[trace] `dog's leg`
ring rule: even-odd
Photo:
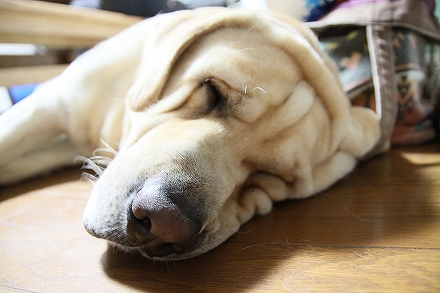
[[[16,182],[20,180],[48,172],[48,171],[74,164],[75,163],[74,159],[77,154],[77,148],[72,147],[71,143],[63,136],[61,135],[54,140],[53,140],[51,144],[27,153],[20,157],[5,164],[0,166],[0,185]]]
[[[25,100],[19,103],[0,116],[0,152],[2,155],[0,158],[0,166],[21,156],[29,151],[38,147],[46,143],[60,133],[60,129],[54,122],[53,114],[49,107],[44,107],[39,100],[40,96],[33,94]]]
[[[67,140],[62,142],[59,137],[63,132],[61,123],[63,115],[63,109],[58,98],[56,87],[50,84],[55,81],[52,81],[44,85],[33,94],[4,113],[0,117],[0,183],[5,183],[25,178],[40,172],[44,172],[55,166],[65,165],[67,160],[72,160],[72,147],[68,145]],[[64,120],[68,120],[66,116]]]

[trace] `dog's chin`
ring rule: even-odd
[[[196,243],[193,248],[189,249],[182,253],[174,253],[162,255],[160,251],[151,252],[146,246],[137,246],[121,244],[113,241],[107,240],[109,248],[125,253],[132,254],[136,254],[147,259],[157,261],[161,261],[165,262],[183,260],[193,258],[203,254],[219,245],[220,243],[216,244],[212,243],[209,244],[205,243],[204,242],[202,237],[200,243]]]
[[[190,248],[181,253],[177,253],[168,249],[161,250],[157,249],[153,250],[146,245],[137,245],[132,243],[127,237],[123,236],[126,233],[121,229],[99,229],[93,228],[85,223],[85,230],[91,235],[97,238],[107,240],[108,246],[130,254],[136,253],[148,259],[151,259],[157,261],[170,261],[188,259],[197,256],[206,252],[214,246],[219,245],[209,245],[211,246],[205,245],[206,231],[201,233],[197,242]]]
[[[206,224],[202,231],[201,230],[194,244],[189,248],[182,252],[168,251],[162,251],[159,249],[152,249],[148,247],[148,244],[144,245],[138,245],[134,244],[125,236],[126,232],[122,227],[104,228],[98,228],[95,222],[92,226],[90,222],[85,222],[84,224],[86,231],[96,238],[106,240],[110,248],[130,254],[135,254],[150,260],[167,262],[168,261],[177,261],[196,257],[214,249],[224,242],[232,235],[238,231],[239,227],[239,222],[233,221],[228,221],[227,225],[223,227],[222,223],[224,219],[214,218]]]
[[[215,220],[205,225],[203,230],[199,232],[196,240],[192,246],[181,252],[177,252],[169,248],[169,246],[164,246],[162,250],[160,247],[149,247],[150,244],[141,245],[134,243],[127,237],[127,233],[124,227],[127,219],[120,219],[120,223],[114,223],[110,224],[109,222],[98,224],[99,221],[90,221],[90,218],[86,217],[84,223],[85,230],[91,235],[100,239],[106,240],[109,246],[117,250],[131,254],[136,254],[150,260],[159,261],[174,261],[192,258],[203,254],[216,247],[226,240],[230,235],[215,230],[219,223]]]

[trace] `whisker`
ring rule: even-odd
[[[262,88],[260,87],[254,87],[252,90],[252,91],[257,90],[259,90],[266,94],[268,93]]]
[[[85,158],[83,165],[81,168],[82,169],[87,169],[93,171],[98,175],[100,175],[103,173],[104,167],[102,167],[95,163],[92,158]]]
[[[96,182],[98,178],[95,176],[89,173],[85,172],[84,171],[81,175],[81,179],[88,181],[90,183],[95,184],[95,182]]]
[[[93,183],[97,181],[99,177],[103,174],[104,171],[112,161],[118,152],[102,139],[101,138],[101,142],[105,147],[95,149],[92,157],[88,158],[83,156],[79,156],[75,157],[75,161],[83,161],[83,165],[82,165],[81,169],[90,170],[96,174],[91,174],[87,172],[84,172],[81,177]],[[106,153],[111,155],[112,157],[107,156],[103,155],[99,155],[99,153]]]
[[[104,156],[96,156],[88,158],[97,165],[101,167],[106,167],[111,163],[112,159]]]
[[[102,139],[101,138],[101,143],[106,147],[104,148],[98,148],[94,151],[96,152],[100,151],[109,152],[115,155],[118,153],[117,151],[106,142]]]

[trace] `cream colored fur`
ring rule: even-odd
[[[135,25],[122,33],[100,44],[76,60],[58,77],[42,85],[33,95],[0,116],[0,183],[6,184],[71,164],[75,156],[93,157],[94,150],[102,147],[102,140],[118,152],[111,162],[103,157],[94,157],[97,166],[91,166],[100,175],[84,213],[84,225],[91,234],[109,240],[126,249],[143,251],[141,247],[131,247],[125,236],[127,200],[129,194],[149,178],[158,177],[175,182],[187,177],[203,187],[203,191],[194,195],[200,203],[198,207],[207,217],[193,247],[181,254],[172,254],[163,259],[179,259],[195,256],[214,248],[238,230],[240,226],[254,215],[269,213],[274,201],[308,197],[325,189],[352,170],[357,160],[366,154],[376,143],[381,133],[375,113],[367,109],[350,106],[338,78],[335,66],[322,52],[313,34],[297,21],[263,12],[221,9],[201,9],[158,16]]]

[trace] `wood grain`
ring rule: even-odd
[[[140,21],[141,18],[108,11],[101,11],[76,7],[71,7],[60,4],[26,0],[0,0],[0,43],[28,43],[47,46],[53,48],[88,48],[103,40],[112,36],[133,24]]]
[[[60,74],[68,66],[65,64],[52,64],[50,65],[28,66],[23,66],[7,68],[0,68],[0,86],[11,86],[19,84],[25,84],[43,82]]]
[[[78,180],[81,171],[72,169],[0,190],[0,291],[47,292],[305,292],[438,292],[440,285],[440,144],[434,143],[425,146],[394,149],[386,154],[360,164],[354,172],[327,190],[310,199],[277,203],[272,213],[255,218],[243,226],[240,231],[217,249],[194,259],[168,263],[152,262],[135,255],[130,255],[108,248],[104,241],[89,236],[82,227],[81,216],[91,188],[91,184]]]

